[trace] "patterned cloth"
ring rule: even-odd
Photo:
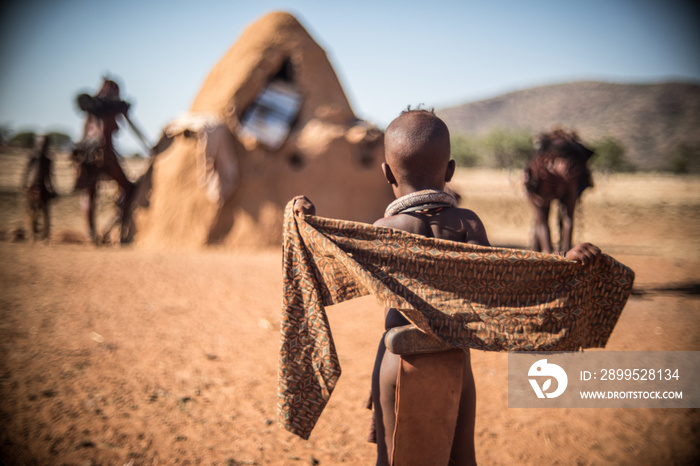
[[[633,271],[605,254],[595,267],[585,268],[579,263],[556,256],[521,250],[477,246],[421,236],[367,224],[310,216],[298,217],[293,214],[293,200],[285,209],[283,300],[278,396],[278,421],[291,432],[307,439],[333,391],[341,371],[324,307],[372,293],[382,306],[397,308],[412,322],[424,331],[434,335],[456,348],[466,347],[491,351],[575,351],[583,348],[604,347],[630,294],[634,277]]]

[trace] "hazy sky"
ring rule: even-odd
[[[133,0],[0,0],[0,125],[8,125],[14,130],[63,131],[78,139],[83,119],[74,102],[79,92],[96,93],[104,74],[115,75],[122,88],[122,97],[132,103],[131,114],[153,143],[167,121],[188,110],[209,71],[235,42],[245,27],[272,10],[291,11],[326,52],[357,115],[384,127],[408,104],[440,108],[495,96],[499,94],[536,85],[585,80],[640,83],[679,80],[700,82],[700,10],[696,2],[675,0],[517,0],[349,1],[345,2],[290,0],[166,1]],[[124,129],[118,143],[126,154],[139,148]]]

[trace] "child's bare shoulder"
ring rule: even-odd
[[[486,232],[485,226],[477,214],[471,210],[463,208],[455,208],[451,210],[453,214],[463,226],[463,230],[465,233],[465,238],[464,242],[486,246],[490,245]],[[454,220],[450,223],[455,223]]]
[[[436,211],[405,213],[379,219],[373,224],[376,226],[396,229],[422,235],[455,241],[483,245],[489,245],[484,225],[476,213],[468,209],[458,208],[447,208]]]
[[[480,220],[477,214],[473,211],[468,209],[457,207],[454,208],[450,210],[465,220],[475,220],[480,221]]]
[[[397,215],[396,216],[388,217],[384,217],[379,219],[375,221],[373,225],[375,226],[389,228],[397,228],[398,222],[401,216]]]

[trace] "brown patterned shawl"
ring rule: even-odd
[[[278,421],[291,432],[307,439],[335,387],[341,371],[324,307],[372,293],[382,306],[396,308],[424,331],[437,336],[454,347],[466,347],[490,351],[575,351],[583,348],[604,347],[630,294],[634,277],[633,271],[605,254],[595,267],[585,268],[579,263],[556,256],[521,250],[477,246],[426,237],[361,223],[310,216],[298,217],[292,213],[293,200],[287,205],[285,213],[283,264],[284,268],[278,396]]]

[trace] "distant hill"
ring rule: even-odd
[[[495,130],[527,130],[534,134],[560,126],[576,130],[583,141],[592,143],[606,136],[614,137],[625,147],[627,159],[643,170],[662,170],[667,168],[670,160],[677,154],[680,146],[685,145],[694,172],[700,164],[700,84],[675,82],[655,84],[617,84],[598,82],[575,82],[531,88],[508,93],[497,97],[435,111],[449,125],[451,133],[474,137],[483,136]]]

